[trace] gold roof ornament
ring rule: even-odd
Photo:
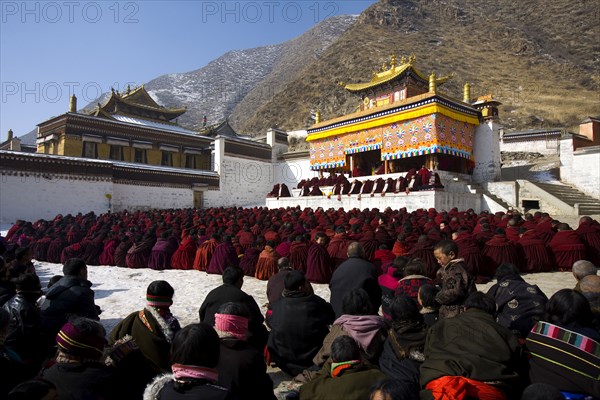
[[[429,76],[429,92],[431,93],[435,93],[436,91],[436,75],[434,71],[433,70]]]
[[[383,72],[387,70],[387,68],[388,70],[387,65],[385,61],[382,65],[381,70],[381,72]]]
[[[397,65],[396,56],[393,52],[391,55],[391,69],[395,69],[396,65]]]
[[[412,55],[408,58],[408,63],[412,65],[416,60],[416,56],[414,54],[410,54]]]
[[[405,56],[402,56],[400,61],[401,65],[403,65],[407,63],[407,60]]]

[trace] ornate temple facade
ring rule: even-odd
[[[462,100],[438,92],[437,88],[454,75],[437,77],[435,73],[426,76],[416,68],[414,56],[396,61],[396,57],[392,55],[389,69],[385,63],[379,72],[375,72],[371,81],[365,83],[349,84],[340,83],[346,90],[357,95],[359,102],[356,112],[322,122],[317,114],[317,123],[308,130],[307,142],[310,146],[310,165],[312,170],[331,172],[350,172],[357,169],[369,175],[383,164],[386,173],[403,172],[423,166],[430,169],[473,175],[478,166],[487,168],[484,179],[498,179],[500,164],[497,135],[498,127],[486,126],[487,122],[497,122],[499,103],[490,96],[471,100],[469,83],[465,84]],[[486,146],[477,146],[478,141]]]

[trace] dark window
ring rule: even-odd
[[[141,149],[137,148],[135,149],[134,158],[134,162],[139,163],[147,163],[147,154],[145,149]]]
[[[539,200],[522,200],[522,207],[524,210],[539,209],[540,209]]]
[[[161,165],[166,166],[172,166],[173,164],[173,159],[172,154],[171,152],[163,151],[162,152]]]
[[[191,154],[187,154],[186,156],[186,160],[185,167],[191,169],[196,169],[196,159],[195,155]]]
[[[117,160],[121,161],[124,159],[123,156],[123,147],[118,145],[111,145],[110,147],[110,151],[109,158],[112,160]]]
[[[98,156],[97,148],[97,144],[93,142],[83,142],[83,152],[82,157],[87,158],[97,158]]]

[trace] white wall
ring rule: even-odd
[[[209,190],[204,192],[204,207],[211,207],[252,206],[260,205],[264,205],[266,196],[271,190],[274,184],[280,182],[275,180],[275,170],[274,165],[266,162],[224,155],[221,162],[218,166],[220,178],[220,190],[216,191]]]
[[[90,181],[74,179],[68,179],[53,177],[46,179],[39,176],[17,176],[1,175],[0,180],[0,223],[13,223],[18,219],[33,221],[41,218],[46,219],[54,218],[58,214],[75,214],[79,212],[86,213],[91,211],[102,214],[108,210],[108,200],[105,196],[106,193],[112,193],[112,181]]]
[[[596,146],[593,147],[583,148],[573,151],[572,142],[572,138],[561,140],[560,169],[561,180],[574,186],[583,192],[596,198],[600,199],[600,147]]]
[[[159,209],[174,208],[189,208],[193,207],[193,191],[188,188],[177,188],[133,185],[121,184],[114,184],[112,187],[112,206],[115,213],[126,209],[131,210],[148,209],[155,208]]]
[[[508,142],[500,141],[500,150],[504,152],[536,152],[545,155],[554,155],[559,153],[558,147],[559,149],[558,139],[547,140],[544,138],[540,138],[539,140],[515,141]]]
[[[500,126],[495,121],[488,121],[476,127],[473,151],[475,160],[475,166],[472,179],[476,182],[481,183],[499,180],[501,175],[501,158],[499,142],[499,130]]]
[[[310,171],[310,161],[308,157],[303,159],[298,159],[280,162],[275,165],[275,178],[278,183],[284,183],[291,189],[297,186],[298,183],[302,180],[308,180],[318,175],[318,171]]]

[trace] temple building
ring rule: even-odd
[[[371,82],[351,84],[339,83],[348,91],[357,95],[359,102],[356,112],[322,122],[318,113],[315,125],[308,129],[306,139],[310,146],[310,168],[317,171],[330,172],[349,172],[354,176],[372,175],[377,171],[386,173],[403,172],[424,166],[429,169],[466,174],[472,174],[481,166],[481,174],[474,177],[483,180],[493,180],[499,178],[500,156],[498,148],[498,103],[491,95],[476,99],[471,99],[469,83],[465,84],[462,101],[438,92],[437,88],[454,75],[439,77],[433,72],[428,76],[416,68],[414,55],[408,58],[402,57],[398,65],[396,57],[392,55],[389,69],[385,63],[379,72],[374,72]]]
[[[94,109],[84,112],[77,112],[77,99],[72,96],[68,112],[38,124],[38,153],[119,161],[202,170],[210,169],[211,154],[210,147],[213,139],[178,125],[177,118],[186,112],[186,108],[174,109],[165,108],[156,103],[142,85],[132,90],[128,87],[124,94],[113,90],[103,104],[98,103]]]

